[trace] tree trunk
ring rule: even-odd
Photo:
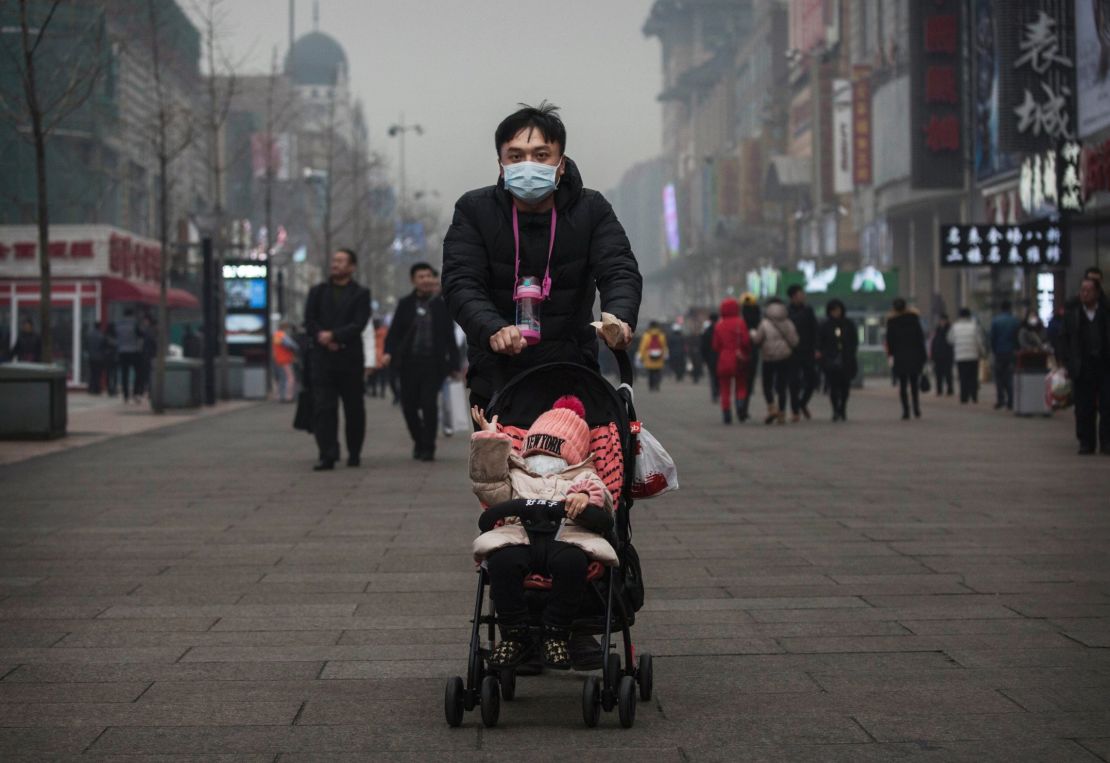
[[[50,315],[52,296],[51,273],[49,254],[49,215],[47,189],[46,140],[43,117],[38,98],[34,54],[27,14],[28,0],[20,0],[20,17],[22,49],[24,60],[24,93],[32,126],[36,167],[36,191],[38,242],[38,253],[40,273],[39,315],[41,343],[41,361],[47,363],[53,362],[53,347]]]
[[[159,214],[160,242],[160,269],[159,278],[160,286],[157,325],[157,342],[156,365],[151,393],[152,410],[156,413],[163,413],[165,409],[164,401],[166,354],[168,343],[168,315],[167,302],[169,261],[168,210],[168,180],[167,176],[168,162],[164,148],[159,158],[160,176],[159,181],[161,196]]]
[[[34,136],[37,179],[37,202],[38,248],[40,276],[40,312],[41,361],[45,363],[53,363],[53,348],[51,318],[52,286],[49,253],[49,221],[48,214],[45,136],[43,135],[41,115],[36,110],[32,117]],[[74,368],[75,379],[77,372]]]

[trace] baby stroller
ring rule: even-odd
[[[637,699],[648,702],[652,693],[653,675],[651,654],[636,655],[629,631],[643,602],[643,587],[638,556],[631,544],[629,513],[633,503],[631,493],[638,426],[633,405],[631,363],[626,352],[616,352],[622,382],[616,390],[603,376],[586,367],[569,363],[552,363],[529,369],[515,377],[494,396],[486,415],[498,415],[503,430],[519,445],[528,426],[560,396],[573,394],[584,403],[596,469],[615,499],[615,525],[608,536],[620,559],[620,567],[606,567],[594,561],[588,575],[589,589],[571,630],[578,635],[602,635],[602,672],[585,677],[582,696],[583,720],[589,728],[597,725],[602,710],[610,712],[617,707],[621,725],[627,729],[634,724]],[[491,602],[486,610],[488,575],[484,564],[479,569],[466,678],[455,676],[448,680],[445,693],[445,715],[449,726],[460,726],[465,712],[478,707],[485,727],[493,727],[498,723],[501,700],[513,701],[516,690],[516,668],[495,669],[488,664],[499,620]],[[518,516],[528,531],[564,517],[562,502],[520,509],[521,500],[487,508],[496,517]],[[532,574],[524,582],[537,629],[546,593],[551,588],[551,579]],[[622,633],[623,651],[613,648],[613,631]],[[487,640],[481,640],[482,625],[487,627]]]

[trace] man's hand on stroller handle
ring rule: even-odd
[[[499,418],[496,414],[491,421],[487,421],[485,417],[485,412],[477,406],[472,406],[471,412],[472,420],[478,425],[481,430],[496,433],[498,430],[498,420]]]

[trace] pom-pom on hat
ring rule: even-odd
[[[564,459],[569,465],[578,464],[585,460],[589,451],[590,431],[585,419],[585,409],[581,399],[568,395],[558,399],[550,410],[538,417],[526,434],[521,454],[525,457],[539,453],[544,453]]]

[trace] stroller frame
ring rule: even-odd
[[[599,626],[597,617],[577,619],[571,629],[575,634],[602,635],[603,657],[601,675],[591,672],[583,682],[582,703],[583,720],[588,727],[596,727],[602,710],[609,713],[616,707],[622,727],[629,728],[634,724],[637,700],[648,702],[652,696],[653,676],[652,656],[646,653],[636,656],[630,632],[635,617],[621,596],[614,596],[614,589],[623,583],[624,566],[605,567],[601,577],[590,577],[589,586],[595,602],[602,605],[604,622]],[[498,619],[491,600],[488,614],[483,612],[490,577],[484,564],[478,567],[478,583],[472,619],[466,680],[456,675],[448,680],[445,692],[445,717],[450,726],[460,726],[465,713],[479,707],[483,725],[495,727],[499,721],[501,700],[513,701],[516,691],[516,668],[493,668],[488,663],[497,634]],[[626,351],[615,352],[621,376],[621,385],[614,393],[619,402],[624,468],[622,490],[616,513],[616,547],[619,555],[630,543],[629,510],[632,504],[631,491],[636,440],[630,424],[635,418],[632,394],[632,367]],[[569,364],[555,363],[530,369],[517,376],[507,387],[534,373],[556,374]],[[614,631],[621,631],[624,658],[613,644]],[[490,411],[495,412],[501,397],[500,392],[490,404]],[[593,373],[590,369],[576,366],[573,373]],[[482,643],[482,625],[487,627],[487,643]],[[597,378],[613,391],[606,380],[595,373]]]

